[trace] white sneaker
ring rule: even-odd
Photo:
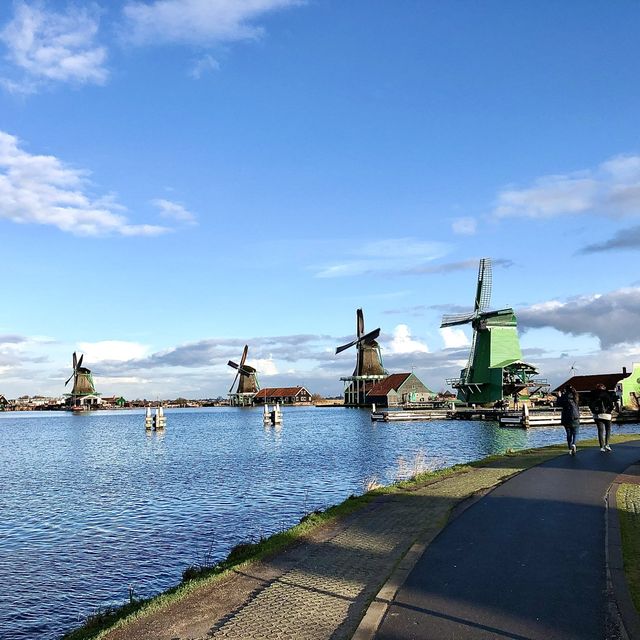
[[[606,452],[606,451],[605,447],[601,447],[600,450],[602,452]]]
[[[603,448],[607,451],[611,451],[611,447],[609,445],[605,445],[605,448]]]
[[[569,455],[573,455],[573,450],[570,446],[568,450]]]
[[[575,455],[577,451],[577,448],[575,444],[573,444],[571,445],[572,455]]]

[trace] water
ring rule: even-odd
[[[421,451],[433,467],[442,467],[503,451],[565,441],[563,429],[506,430],[485,422],[372,423],[365,410],[308,407],[284,409],[284,424],[281,429],[263,428],[260,409],[167,410],[167,431],[162,435],[145,433],[142,411],[98,412],[81,415],[62,413],[0,413],[0,640],[56,639],[98,608],[127,601],[130,584],[138,597],[149,596],[176,584],[187,565],[222,559],[235,544],[292,526],[307,512],[338,503],[351,494],[362,493],[365,481],[375,477],[386,484],[396,478],[399,457],[411,462]],[[582,427],[580,437],[595,437],[595,427]],[[637,432],[637,425],[614,427],[614,432]]]

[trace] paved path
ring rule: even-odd
[[[469,640],[510,638],[521,640],[613,639],[619,637],[614,621],[608,615],[609,598],[605,565],[605,494],[616,476],[640,458],[640,441],[616,445],[610,454],[603,454],[596,448],[579,450],[576,457],[561,456],[512,478],[472,506],[447,526],[429,546],[395,597],[376,636],[377,640]]]
[[[302,543],[279,554],[269,560],[237,568],[221,581],[199,587],[178,601],[150,612],[127,625],[110,631],[104,640],[184,640],[196,638],[221,638],[241,640],[337,640],[350,638],[373,598],[402,557],[418,538],[423,543],[432,539],[446,523],[451,509],[464,499],[494,485],[521,470],[558,455],[557,451],[544,450],[499,458],[488,465],[438,479],[416,490],[377,497],[370,504],[337,522],[312,532]]]
[[[399,559],[420,533],[424,535],[431,529],[434,535],[446,521],[450,509],[461,500],[484,487],[489,487],[512,472],[507,459],[498,465],[455,476],[408,495],[393,495],[384,497],[350,519],[333,537],[314,547],[309,546],[296,565],[260,589],[239,608],[217,622],[208,632],[207,638],[237,640],[267,640],[271,639],[296,640],[334,640],[350,638],[367,606]]]

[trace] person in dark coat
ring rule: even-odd
[[[568,385],[562,389],[561,395],[559,397],[557,403],[562,409],[561,418],[561,423],[565,428],[568,446],[570,455],[575,455],[577,451],[576,442],[580,421],[579,398],[578,393],[574,387]]]
[[[614,406],[614,402],[609,392],[607,392],[605,385],[600,383],[596,385],[596,389],[592,392],[589,407],[593,415],[593,418],[598,430],[598,436],[601,452],[612,451],[609,443],[611,428],[612,413]]]

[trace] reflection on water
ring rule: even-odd
[[[353,493],[362,493],[364,482],[374,477],[385,483],[395,480],[399,458],[409,462],[422,452],[430,465],[441,467],[515,449],[565,441],[562,429],[506,430],[485,422],[372,423],[367,411],[339,408],[285,408],[283,426],[263,427],[261,409],[169,410],[166,433],[145,433],[143,412],[0,414],[0,639],[56,638],[97,608],[126,601],[130,584],[138,597],[149,596],[177,583],[185,566],[209,559],[221,560],[236,543],[294,525],[305,512],[335,504]],[[595,427],[583,427],[581,437],[594,437]],[[638,428],[632,425],[615,430],[633,432]]]

